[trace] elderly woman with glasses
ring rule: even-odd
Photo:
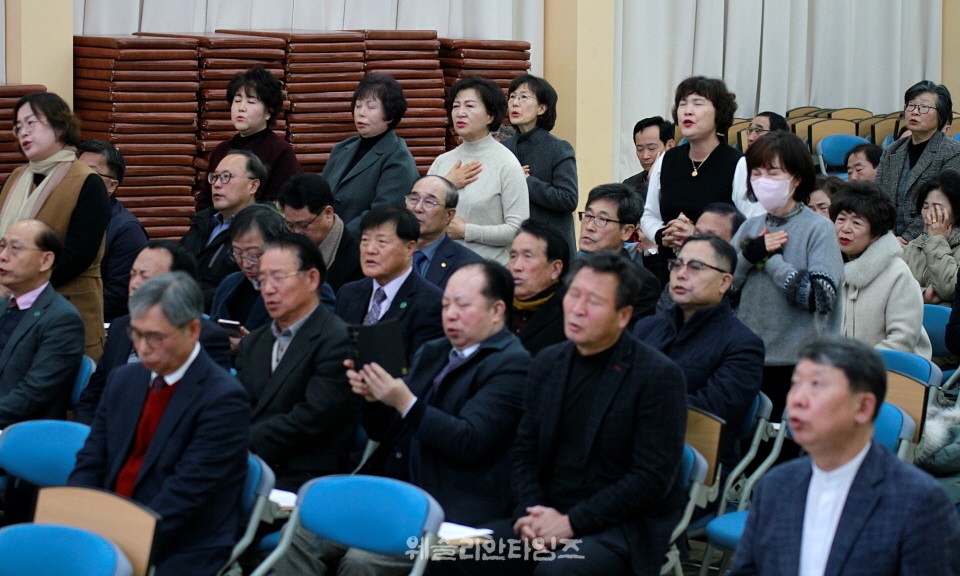
[[[517,157],[524,171],[529,198],[531,220],[552,227],[563,235],[571,249],[575,246],[573,214],[579,202],[576,163],[573,147],[567,141],[557,138],[550,133],[556,122],[556,108],[558,97],[555,90],[545,79],[526,74],[513,79],[509,85],[508,110],[510,123],[519,130],[519,135],[503,140],[503,145]]]
[[[52,286],[77,308],[84,320],[85,330],[86,354],[97,360],[102,353],[104,341],[103,316],[103,288],[100,270],[105,232],[111,216],[111,205],[103,180],[83,162],[77,159],[77,147],[81,142],[79,121],[62,98],[52,93],[35,93],[22,97],[13,108],[13,132],[29,164],[13,171],[0,192],[0,233],[17,220],[28,218],[42,220],[53,228],[64,242],[64,248],[56,262],[51,279]]]
[[[510,246],[522,222],[530,216],[529,197],[523,169],[515,156],[492,137],[491,132],[500,126],[505,116],[506,102],[503,92],[492,80],[473,76],[461,79],[452,86],[445,104],[454,130],[463,142],[456,148],[439,156],[430,167],[428,175],[447,175],[448,179],[460,184],[460,178],[450,177],[450,173],[460,166],[478,162],[482,165],[482,171],[475,180],[460,188],[457,212],[447,227],[448,236],[486,259],[493,259],[505,265],[509,262]]]
[[[924,220],[916,206],[917,193],[925,183],[944,170],[960,170],[960,142],[949,138],[943,131],[944,127],[953,120],[951,94],[945,86],[925,80],[910,87],[904,94],[904,125],[911,133],[910,137],[897,140],[884,151],[877,169],[876,178],[893,202],[896,210],[896,221],[894,230],[903,245],[920,236],[924,229]]]

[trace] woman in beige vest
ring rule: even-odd
[[[0,232],[12,223],[23,218],[35,218],[50,224],[64,240],[64,249],[55,265],[51,281],[56,290],[75,305],[83,317],[86,331],[86,354],[97,360],[101,354],[104,340],[102,283],[100,269],[105,231],[111,215],[109,198],[101,178],[77,158],[76,147],[80,142],[80,123],[63,99],[52,93],[35,93],[21,98],[14,108],[13,131],[29,164],[13,171],[0,192]]]

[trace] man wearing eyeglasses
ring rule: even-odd
[[[148,279],[130,298],[131,317],[128,332],[142,363],[120,367],[111,375],[85,445],[79,453],[68,484],[110,490],[145,505],[160,516],[151,556],[156,576],[196,576],[213,574],[225,564],[237,539],[250,433],[250,405],[242,385],[207,355],[199,344],[203,299],[198,284],[184,272],[173,272]]]
[[[747,132],[747,141],[751,144],[762,136],[770,132],[777,131],[789,132],[789,126],[783,116],[774,112],[766,111],[758,114],[752,119],[750,126],[744,130]]]
[[[603,251],[616,251],[630,260],[630,254],[623,246],[631,237],[636,229],[642,210],[638,195],[623,184],[605,184],[593,188],[589,194],[585,210],[579,214],[582,223],[579,249],[581,253],[595,253]],[[652,272],[638,265],[641,284],[637,299],[633,304],[633,322],[640,318],[654,313],[661,289],[660,283]]]
[[[334,209],[334,198],[328,182],[322,175],[311,173],[302,173],[293,177],[282,187],[278,201],[289,230],[305,236],[318,245],[327,267],[325,281],[336,293],[345,283],[361,279],[363,275],[359,264],[359,244],[357,239]]]
[[[260,185],[267,178],[267,169],[254,153],[243,150],[232,150],[223,158],[214,171],[207,175],[212,187],[212,207],[203,210],[190,218],[194,222],[181,240],[181,244],[196,257],[199,269],[199,283],[204,292],[205,312],[210,311],[215,290],[219,283],[229,274],[237,271],[238,267],[231,253],[228,230],[233,217],[246,207],[255,203]]]
[[[265,307],[272,321],[241,340],[237,360],[237,376],[247,389],[252,404],[251,427],[251,449],[268,463],[277,476],[277,488],[294,492],[306,481],[317,476],[347,472],[350,468],[349,455],[355,443],[359,411],[347,380],[343,360],[350,356],[351,346],[346,324],[321,304],[318,292],[325,273],[325,264],[315,243],[300,234],[286,233],[267,243],[262,254],[257,278]]]
[[[414,215],[420,226],[420,233],[413,259],[413,263],[415,272],[442,290],[455,270],[464,265],[482,259],[476,253],[451,239],[446,233],[446,228],[455,216],[459,196],[456,186],[444,177],[428,174],[415,182],[410,193],[406,198],[406,206]]]
[[[729,243],[711,234],[694,234],[685,240],[675,260],[669,261],[671,295],[674,303],[663,312],[640,320],[634,328],[634,335],[643,342],[659,350],[675,361],[683,371],[687,382],[687,405],[707,411],[725,420],[724,434],[721,439],[720,458],[724,471],[731,471],[739,459],[737,431],[741,429],[752,402],[760,390],[765,348],[761,339],[736,318],[726,296],[731,286],[737,262],[736,251]]]
[[[79,160],[84,163],[100,176],[104,183],[111,202],[111,217],[106,229],[104,252],[100,266],[103,285],[104,309],[104,322],[110,323],[114,318],[127,314],[127,290],[130,269],[138,253],[147,245],[148,236],[144,228],[137,218],[127,210],[117,197],[116,192],[124,177],[126,169],[124,158],[118,149],[107,141],[94,139],[83,141],[78,148]]]
[[[72,385],[84,353],[84,326],[81,317],[74,306],[55,291],[50,283],[51,272],[63,246],[58,234],[46,224],[37,220],[21,220],[11,224],[0,240],[0,282],[12,295],[0,300],[0,384],[0,429],[19,421],[44,418],[64,418],[70,397]]]

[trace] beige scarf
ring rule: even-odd
[[[9,225],[23,218],[34,218],[43,206],[46,200],[63,178],[77,157],[76,150],[71,147],[66,147],[46,160],[38,162],[31,162],[20,174],[19,178],[12,186],[5,203],[0,211],[0,232],[5,232]],[[42,174],[46,176],[31,194],[35,174]]]

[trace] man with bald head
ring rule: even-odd
[[[84,324],[79,312],[69,301],[55,291],[50,283],[52,269],[64,245],[55,230],[39,220],[20,220],[9,226],[0,239],[0,282],[11,294],[0,300],[0,383],[0,429],[24,420],[65,417],[73,383],[84,354]]]
[[[415,216],[420,226],[420,234],[414,256],[414,271],[442,290],[455,270],[464,265],[481,259],[476,253],[449,238],[445,232],[447,226],[456,214],[456,208],[458,201],[458,192],[456,186],[442,176],[428,175],[416,181],[406,199],[406,206]]]

